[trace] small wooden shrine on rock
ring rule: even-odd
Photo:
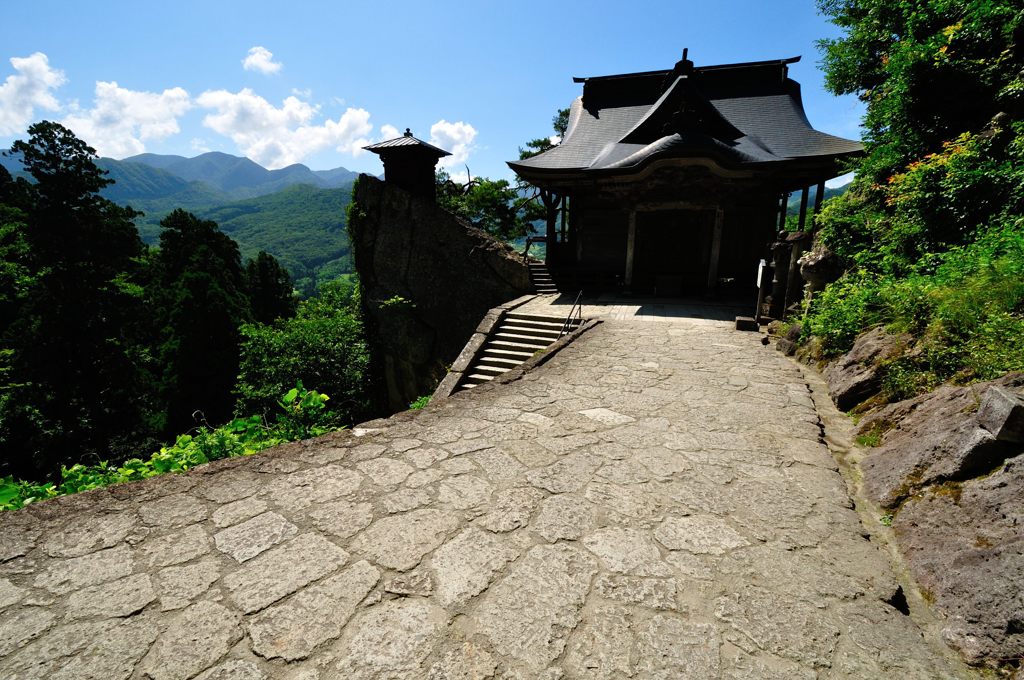
[[[566,134],[559,145],[534,157],[507,163],[524,180],[540,188],[549,214],[547,229],[547,263],[554,276],[591,287],[615,288],[660,295],[705,295],[738,280],[750,292],[760,262],[783,226],[789,193],[803,189],[800,227],[803,231],[809,186],[818,186],[816,203],[821,201],[825,181],[841,173],[841,160],[862,152],[862,144],[813,130],[805,115],[798,83],[788,77],[788,66],[800,58],[696,67],[685,53],[672,70],[582,78],[583,94],[572,103]]]
[[[411,129],[407,128],[403,136],[370,145],[362,148],[380,156],[384,167],[385,181],[400,187],[413,194],[433,200],[436,196],[435,168],[439,158],[451,155],[448,151],[436,147],[413,136]]]

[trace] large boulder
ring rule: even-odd
[[[1005,462],[997,472],[983,478],[931,488],[907,501],[893,521],[897,539],[913,575],[925,592],[946,617],[943,633],[946,642],[959,651],[969,663],[997,666],[1004,660],[1024,658],[1024,454]]]
[[[1013,427],[1019,416],[1005,406],[1024,383],[1024,374],[1014,372],[994,381],[967,386],[945,386],[931,393],[886,406],[863,419],[857,430],[863,434],[872,431],[880,432],[899,424],[886,433],[881,443],[861,463],[865,493],[885,508],[894,509],[907,498],[928,486],[948,481],[962,481],[992,471],[1003,461],[1022,449],[1022,445],[1014,440]]]
[[[860,433],[887,431],[879,447],[869,450],[861,465],[864,492],[891,512],[898,546],[919,586],[945,617],[944,638],[972,664],[1000,666],[1005,660],[1024,657],[1024,418],[1024,373],[1013,373],[994,381],[967,386],[944,386],[934,392],[878,409],[860,422]]]
[[[882,327],[875,327],[857,338],[852,349],[846,354],[828,365],[824,373],[831,397],[840,410],[848,410],[877,393],[881,386],[880,364],[902,353],[911,340],[910,336],[905,334],[895,335],[888,332]]]
[[[820,241],[815,241],[814,246],[800,257],[798,261],[801,277],[810,284],[811,291],[820,291],[828,284],[837,280],[842,276],[844,269],[842,259]]]

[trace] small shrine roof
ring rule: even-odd
[[[450,156],[450,152],[444,150],[430,144],[413,136],[409,128],[407,128],[405,133],[399,137],[363,147],[363,149],[379,154],[388,152],[391,150],[406,147],[418,147],[426,151],[429,151],[439,157]]]

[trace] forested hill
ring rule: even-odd
[[[297,289],[306,297],[312,295],[320,285],[352,271],[346,221],[347,209],[351,199],[351,184],[335,189],[321,189],[306,185],[295,185],[273,194],[198,210],[197,215],[216,222],[222,230],[238,243],[243,258],[253,257],[262,250],[274,255],[290,273]]]
[[[797,191],[790,194],[787,204],[787,214],[798,214],[801,201],[801,192]],[[823,200],[825,200],[842,195],[852,186],[848,183],[835,188],[827,187],[825,188]],[[813,206],[816,199],[817,187],[811,185],[808,195],[808,205]]]
[[[143,241],[153,246],[159,239],[161,220],[175,208],[188,210],[203,218],[213,220],[238,243],[243,257],[254,257],[261,249],[272,254],[286,267],[303,296],[313,295],[320,283],[351,271],[345,217],[355,173],[342,167],[316,172],[301,164],[277,170],[268,170],[246,158],[220,153],[207,153],[193,158],[169,155],[144,154],[120,161],[107,158],[98,159],[96,163],[114,182],[100,191],[102,197],[143,212],[135,221]],[[0,156],[0,163],[16,176],[25,174],[17,157]]]
[[[269,170],[246,158],[219,152],[210,152],[191,158],[173,155],[142,154],[121,160],[102,158],[95,163],[117,183],[106,187],[102,195],[110,200],[121,201],[128,199],[188,203],[193,200],[202,200],[209,204],[266,195],[277,192],[289,186],[303,184],[321,188],[338,188],[350,185],[359,174],[342,167],[319,171],[314,171],[304,165],[298,164],[275,170]],[[0,157],[0,163],[16,177],[23,173],[21,161],[5,150]]]
[[[142,154],[125,159],[119,163],[132,163],[164,171],[186,181],[202,182],[236,199],[266,195],[296,184],[304,184],[322,188],[338,188],[352,183],[359,174],[342,167],[321,171],[314,171],[301,163],[274,170],[267,170],[249,159],[219,152],[209,152],[193,158],[169,155]]]

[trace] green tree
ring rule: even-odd
[[[530,226],[522,211],[523,206],[526,202],[507,180],[491,180],[487,178],[473,178],[463,185],[454,182],[444,170],[439,170],[436,177],[438,186],[437,195],[438,204],[450,212],[461,217],[477,227],[500,239],[511,240],[522,237],[529,232]]]
[[[836,94],[856,94],[868,105],[864,123],[868,154],[858,169],[873,182],[884,183],[889,175],[926,154],[940,152],[944,144],[964,132],[979,130],[999,112],[1019,113],[1022,101],[1020,71],[1024,64],[1024,11],[1016,0],[926,0],[919,2],[893,2],[889,0],[819,0],[819,10],[845,31],[844,37],[819,41],[827,87]]]
[[[268,416],[278,410],[278,396],[300,381],[306,388],[329,394],[331,398],[330,406],[344,424],[353,424],[369,412],[367,377],[368,354],[360,321],[355,315],[351,298],[352,287],[344,282],[332,282],[323,286],[318,296],[300,303],[295,317],[287,319],[280,319],[272,325],[250,324],[243,326],[236,412],[240,414],[260,413]]]
[[[486,178],[470,178],[465,185],[454,182],[446,171],[440,169],[436,175],[438,204],[498,238],[509,241],[521,238],[534,232],[534,223],[547,217],[548,211],[543,204],[538,190],[518,181],[514,185],[505,180],[493,180]],[[520,159],[528,158],[553,148],[555,144],[551,138],[540,138],[526,142],[526,149],[520,148]],[[551,122],[558,139],[564,137],[568,124],[569,108],[558,110]]]
[[[553,141],[549,136],[543,138],[539,138],[526,142],[526,148],[519,147],[519,156],[521,160],[535,156],[554,147],[558,142]],[[570,109],[566,108],[558,110],[552,120],[552,126],[559,142],[565,136],[568,126],[568,120]]]
[[[161,222],[160,248],[156,260],[157,272],[153,279],[150,295],[160,315],[158,321],[158,356],[162,367],[161,394],[166,405],[165,434],[185,431],[201,417],[214,424],[226,421],[232,414],[232,391],[238,371],[239,327],[250,319],[250,307],[237,244],[218,229],[217,224],[179,209],[174,211]]]
[[[131,331],[143,310],[136,280],[144,248],[133,225],[134,211],[113,204],[96,193],[109,183],[94,163],[95,151],[58,124],[44,121],[30,126],[28,141],[15,141],[11,153],[19,155],[34,183],[2,181],[7,198],[5,239],[5,270],[13,275],[13,294],[18,303],[2,325],[7,389],[3,401],[2,448],[23,455],[5,458],[0,465],[33,476],[55,473],[60,463],[77,457],[118,455],[146,438],[149,419],[146,396],[152,386]]]
[[[910,350],[881,367],[883,390],[891,399],[904,398],[948,380],[968,382],[1024,368],[1024,166],[1024,9],[1017,0],[924,0],[920,2],[890,2],[883,0],[819,0],[819,8],[845,31],[842,37],[821,42],[827,85],[836,93],[856,93],[865,103],[865,156],[856,165],[857,176],[849,192],[827,203],[818,221],[821,240],[848,264],[846,275],[814,297],[804,328],[819,339],[825,355],[842,354],[864,328],[880,323],[915,337]]]
[[[245,270],[246,288],[251,307],[253,320],[262,323],[270,323],[279,318],[289,318],[295,314],[297,302],[296,294],[290,275],[273,256],[264,251],[260,251],[255,259],[248,259]]]

